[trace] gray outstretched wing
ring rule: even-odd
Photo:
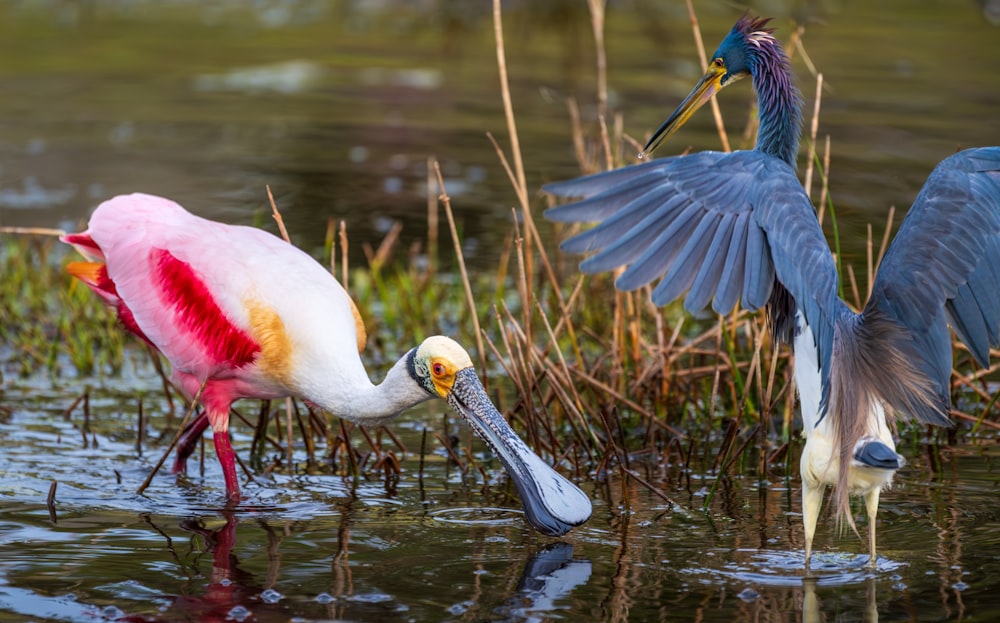
[[[934,383],[936,392],[947,400],[952,362],[951,340],[946,324],[951,325],[981,366],[988,366],[990,346],[1000,345],[1000,147],[986,147],[962,151],[942,161],[932,172],[900,227],[881,264],[862,318],[880,314],[890,318],[902,328],[908,340],[906,350],[918,368]],[[944,413],[923,413],[918,409],[913,415],[929,423],[948,424]]]
[[[751,312],[767,304],[779,284],[792,296],[814,332],[826,395],[836,316],[844,305],[837,296],[838,279],[835,264],[813,209],[790,165],[755,150],[729,153],[709,152],[660,159],[578,179],[546,185],[543,190],[559,196],[584,198],[580,201],[548,209],[544,216],[558,222],[600,222],[595,227],[564,242],[561,248],[574,253],[597,252],[581,263],[581,270],[592,273],[628,266],[615,283],[620,290],[632,290],[661,277],[653,292],[653,303],[663,306],[686,293],[685,308],[696,313],[710,302],[717,313],[728,313],[738,301]]]

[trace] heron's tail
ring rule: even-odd
[[[920,354],[915,338],[891,318],[878,309],[869,309],[860,315],[845,309],[836,320],[827,411],[833,433],[834,453],[838,456],[840,468],[833,496],[835,511],[839,521],[845,521],[856,531],[850,511],[848,469],[854,459],[867,466],[884,469],[897,469],[901,463],[889,460],[890,456],[854,456],[865,447],[864,438],[878,438],[879,427],[886,427],[899,413],[933,424],[950,425],[947,415],[950,404],[948,394],[938,390],[939,385],[921,363],[926,361],[926,353]]]

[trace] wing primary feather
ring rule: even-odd
[[[746,258],[742,296],[742,303],[745,308],[752,311],[760,308],[767,303],[772,289],[775,275],[774,268],[765,234],[755,221],[748,225],[747,235]]]
[[[747,212],[736,214],[735,220],[731,227],[732,231],[726,256],[712,308],[718,313],[729,313],[739,300],[742,290],[746,260],[746,237],[751,215]]]
[[[585,176],[565,181],[554,182],[543,185],[542,190],[553,195],[563,197],[591,197],[598,194],[617,192],[625,189],[649,176],[659,176],[662,169],[668,168],[675,157],[655,159],[648,162]],[[550,218],[547,211],[545,217]]]
[[[723,272],[727,258],[729,246],[733,235],[733,224],[737,217],[733,212],[722,215],[708,249],[684,303],[685,309],[693,314],[704,309],[720,287],[720,278]]]
[[[579,201],[562,205],[547,209],[544,214],[547,219],[558,222],[597,222],[613,217],[620,211],[629,207],[644,196],[649,194],[651,190],[662,184],[663,180],[661,176],[647,174],[622,187],[616,187],[605,190],[599,194],[588,197]]]
[[[696,228],[684,243],[680,252],[670,268],[653,291],[653,302],[659,305],[665,304],[676,299],[690,289],[694,282],[704,263],[712,258],[707,258],[707,252],[717,232],[721,217],[718,213],[710,213],[699,220]]]
[[[663,202],[662,193],[648,193],[646,197],[635,201],[608,219],[591,229],[565,241],[561,246],[564,251],[572,253],[583,253],[607,248],[610,255],[625,245],[624,240],[628,240],[630,235],[638,236],[646,229],[654,229],[667,227],[673,217],[672,214],[676,206],[684,202],[682,197],[674,196]],[[624,260],[612,267],[619,266],[631,260]],[[637,244],[631,241],[629,245]]]
[[[666,229],[661,230],[658,236],[628,268],[616,280],[616,287],[626,291],[634,289],[646,284],[660,276],[671,266],[682,247],[683,242],[687,239],[697,226],[699,209],[695,206],[687,206],[670,224]]]

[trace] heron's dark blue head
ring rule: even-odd
[[[760,126],[757,148],[793,164],[800,130],[800,100],[798,92],[793,83],[787,57],[768,25],[770,18],[754,18],[744,14],[716,49],[705,73],[682,103],[654,134],[639,155],[645,158],[686,122],[694,112],[719,91],[742,78],[752,76],[758,95]]]

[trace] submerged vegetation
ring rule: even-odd
[[[609,276],[580,276],[574,267],[580,258],[562,256],[540,236],[533,214],[546,206],[544,198],[526,185],[513,104],[506,86],[502,31],[496,7],[498,55],[510,144],[495,148],[510,178],[516,207],[496,270],[467,274],[463,267],[460,238],[444,184],[430,162],[429,178],[438,180],[428,203],[428,235],[421,248],[399,249],[397,228],[376,246],[353,240],[339,223],[329,222],[324,262],[344,283],[368,324],[369,344],[364,356],[376,378],[407,348],[434,333],[448,334],[466,345],[497,404],[532,447],[578,477],[599,479],[611,469],[669,499],[652,476],[667,465],[694,466],[719,476],[752,468],[755,473],[791,474],[792,444],[796,444],[795,397],[786,348],[775,348],[762,317],[737,311],[726,317],[690,318],[678,303],[661,309],[651,305],[648,287],[632,293],[617,293]],[[120,372],[127,350],[145,348],[116,327],[114,316],[84,287],[71,281],[61,268],[71,253],[50,239],[5,235],[0,246],[0,298],[5,308],[0,330],[0,371],[6,384],[42,370],[54,375],[113,376]],[[302,403],[264,404],[259,408],[243,405],[246,424],[256,430],[250,465],[264,472],[297,464],[288,439],[296,439],[296,452],[306,452],[306,468],[357,476],[361,473],[398,475],[400,444],[388,429],[369,431],[313,413]],[[621,119],[609,116],[601,34],[603,26],[602,2],[590,2],[598,44],[597,117],[592,123],[582,120],[575,103],[568,104],[581,173],[617,166],[641,147],[624,134]],[[933,436],[971,435],[983,427],[999,428],[991,411],[998,389],[987,382],[988,371],[973,371],[965,349],[957,345],[952,391],[959,427],[953,431],[931,430]],[[816,187],[818,214],[836,244],[834,204],[826,188],[830,143],[818,149],[815,122],[806,143],[805,188]],[[467,441],[452,443],[446,425],[435,438],[464,470],[475,462]],[[861,272],[870,282],[889,235],[878,241],[870,234],[867,264]],[[847,299],[861,304],[865,288],[849,265],[842,272]],[[365,247],[366,266],[350,266],[346,260],[350,243]],[[787,44],[788,51],[805,54],[800,29]],[[815,93],[821,93],[822,75],[815,74]],[[618,501],[628,505],[627,487]],[[557,231],[558,240],[573,232]]]

